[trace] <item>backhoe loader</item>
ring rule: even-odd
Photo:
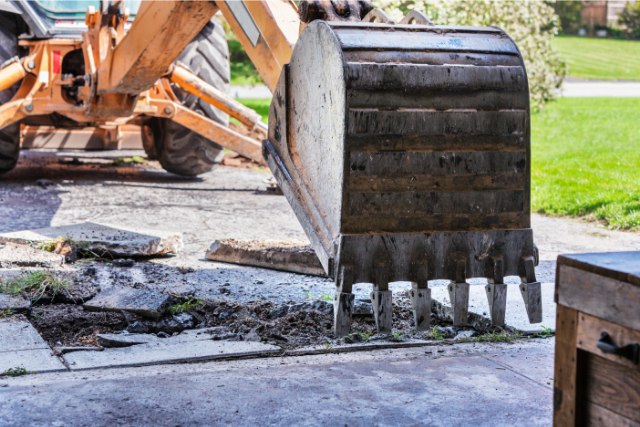
[[[265,159],[306,233],[327,274],[336,280],[334,331],[338,337],[349,333],[354,302],[353,283],[369,283],[378,333],[391,333],[392,297],[388,282],[409,281],[416,330],[423,331],[430,327],[431,297],[428,280],[447,279],[454,325],[467,324],[470,277],[484,277],[493,324],[504,325],[507,289],[504,276],[520,276],[520,289],[531,323],[541,322],[541,290],[535,276],[537,254],[530,225],[530,114],[527,76],[522,56],[513,40],[500,28],[436,26],[423,14],[415,10],[396,23],[368,1],[343,0],[273,1],[151,1],[132,4],[125,2],[0,2],[0,103],[0,171],[8,171],[16,164],[22,131],[45,128],[84,140],[87,148],[97,133],[106,141],[124,141],[131,126],[138,126],[147,155],[158,160],[167,171],[192,176],[210,170],[222,146],[253,160]],[[273,94],[267,128],[260,116],[226,95],[229,82],[228,53],[220,23],[213,16],[221,12]],[[226,127],[228,114],[264,137],[262,144]],[[74,9],[73,4],[85,4],[86,10]]]

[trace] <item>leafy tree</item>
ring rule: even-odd
[[[581,24],[581,10],[583,6],[583,1],[552,1],[547,3],[554,9],[560,20],[561,28],[561,32],[568,34],[576,34]]]
[[[497,26],[505,30],[515,41],[523,55],[529,79],[531,106],[533,110],[541,109],[545,103],[555,98],[557,89],[568,72],[568,67],[551,45],[551,41],[559,32],[559,19],[553,8],[544,2],[532,0],[504,0],[500,1],[482,0],[461,0],[457,1],[435,0],[430,2],[422,1],[378,0],[373,4],[384,10],[397,22],[410,10],[416,9],[425,12],[437,25]]]
[[[620,14],[618,20],[619,25],[620,25],[626,29],[627,37],[632,38],[640,39],[640,2],[633,3],[627,3],[624,10]]]

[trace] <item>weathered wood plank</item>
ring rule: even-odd
[[[557,307],[556,324],[554,382],[554,395],[553,399],[554,407],[554,414],[553,418],[555,427],[574,427],[576,424],[576,389],[577,355],[576,343],[578,319],[578,311],[559,305]]]
[[[426,109],[388,110],[366,109],[349,109],[347,134],[352,135],[360,134],[385,135],[433,135],[456,134],[479,135],[525,135],[527,131],[528,112],[521,110],[502,111],[498,112],[488,111],[435,111]]]
[[[420,90],[414,89],[407,91],[399,89],[393,90],[378,90],[348,89],[347,96],[349,108],[369,108],[374,105],[379,109],[395,109],[399,108],[410,109],[431,109],[435,110],[464,109],[474,109],[484,111],[513,110],[527,110],[529,102],[526,93],[516,96],[511,92],[501,92],[493,90],[472,91],[468,90],[461,91],[445,90]]]
[[[361,135],[351,135],[347,137],[345,145],[348,150],[352,152],[439,152],[525,152],[527,148],[527,139],[521,135],[441,135],[383,136]]]
[[[443,90],[463,90],[470,91],[486,90],[509,91],[521,91],[526,90],[526,78],[523,67],[517,66],[498,67],[486,66],[476,66],[405,64],[391,63],[385,64],[357,63],[347,63],[345,76],[348,87],[356,89],[398,89],[407,90],[420,89]]]
[[[347,190],[351,193],[411,192],[433,192],[498,191],[512,191],[525,190],[527,183],[526,175],[522,173],[510,174],[462,175],[430,175],[420,174],[405,176],[348,177]]]
[[[375,193],[349,193],[349,216],[399,216],[403,218],[423,217],[428,215],[449,214],[490,214],[506,212],[519,212],[524,210],[526,193],[522,191],[487,191],[461,192],[431,192]]]
[[[582,426],[587,427],[640,427],[640,423],[633,421],[603,407],[591,402],[584,402],[581,406],[580,422]]]
[[[558,265],[558,304],[560,304],[632,329],[640,330],[640,288],[633,284],[602,276],[565,265]]]
[[[565,265],[614,279],[631,283],[640,286],[640,251],[632,251],[628,252],[602,253],[571,254],[573,255],[560,255],[558,259],[558,265]]]
[[[425,152],[419,153],[411,152],[401,153],[395,152],[373,153],[351,153],[349,159],[350,176],[398,176],[419,174],[440,175],[469,174],[477,175],[484,174],[503,174],[507,173],[524,174],[527,167],[526,152]]]
[[[631,369],[640,371],[640,366],[623,357],[602,352],[597,346],[597,342],[601,337],[601,332],[607,332],[611,337],[615,345],[620,347],[635,343],[640,343],[640,332],[627,328],[623,327],[616,323],[609,322],[580,312],[577,335],[577,347],[581,349],[589,352]]]
[[[529,210],[520,212],[509,212],[493,214],[444,214],[424,215],[420,217],[402,218],[384,216],[380,217],[364,216],[343,216],[341,233],[350,234],[385,233],[423,233],[453,231],[513,230],[530,227],[530,221]]]
[[[636,422],[640,422],[640,371],[630,370],[623,366],[601,357],[588,353],[583,353],[584,357],[580,357],[580,364],[578,373],[580,390],[585,399]]]

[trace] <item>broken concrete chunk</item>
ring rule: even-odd
[[[103,351],[104,349],[105,348],[97,347],[79,347],[61,346],[57,346],[53,348],[54,353],[58,355],[62,355],[73,352],[82,351]]]
[[[145,256],[171,254],[176,254],[183,248],[182,235],[178,233],[154,230],[154,231],[128,227],[113,226],[89,222],[85,223],[0,234],[0,243],[11,242],[21,244],[54,240],[60,237],[70,238],[74,242],[83,250],[90,251],[100,256],[109,255],[116,257]]]
[[[84,304],[84,308],[89,311],[109,311],[118,312],[122,310],[143,316],[156,319],[160,317],[164,312],[169,303],[171,297],[157,292],[124,287],[112,287],[101,292],[88,302]]]
[[[36,267],[53,268],[61,266],[65,261],[65,256],[48,252],[37,249],[25,244],[19,244],[8,242],[0,249],[0,268],[9,268],[18,266],[23,267]]]
[[[97,343],[103,347],[112,348],[125,347],[153,342],[159,340],[157,336],[150,334],[97,334]]]
[[[366,316],[373,316],[373,308],[371,303],[369,302],[365,302],[361,300],[355,300],[353,311],[353,315]]]
[[[307,242],[294,240],[285,241],[267,240],[256,240],[240,241],[232,239],[216,240],[206,252],[205,256],[208,260],[245,265],[317,276],[327,277],[315,253]]]
[[[157,324],[154,330],[160,332],[164,332],[168,334],[172,334],[177,332],[181,332],[186,329],[192,328],[194,326],[195,320],[193,316],[187,313],[182,313],[171,316],[168,316]]]
[[[14,295],[4,294],[0,293],[0,310],[11,310],[17,312],[27,311],[30,307],[31,303],[30,299],[22,295],[18,294]]]

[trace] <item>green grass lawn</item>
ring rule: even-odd
[[[640,41],[635,41],[591,38],[572,36],[560,36],[553,39],[553,46],[558,50],[569,65],[569,76],[578,78],[608,80],[640,80]]]
[[[579,216],[602,221],[612,228],[640,230],[640,98],[561,98],[549,104],[539,113],[532,115],[532,211],[554,215],[564,215]]]

